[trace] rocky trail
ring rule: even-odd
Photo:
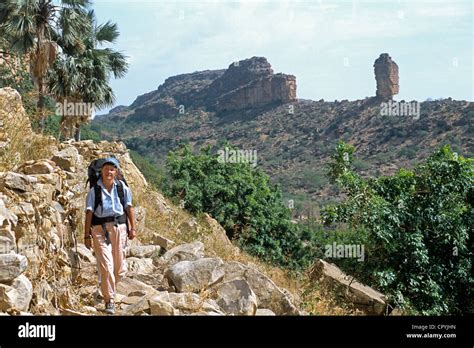
[[[287,291],[278,287],[271,279],[252,266],[206,254],[203,243],[199,240],[178,245],[145,226],[146,209],[135,204],[141,198],[152,199],[161,215],[177,214],[159,193],[150,191],[144,177],[133,163],[123,143],[102,142],[96,145],[92,141],[70,142],[55,144],[54,139],[34,134],[22,106],[19,94],[10,88],[0,89],[0,119],[7,132],[0,136],[3,151],[14,145],[15,138],[29,139],[31,147],[41,140],[51,156],[23,162],[17,157],[17,163],[9,170],[0,172],[0,311],[5,314],[90,315],[103,315],[104,305],[99,292],[96,260],[92,251],[88,250],[82,242],[87,172],[87,166],[93,159],[113,154],[118,158],[136,200],[134,204],[139,236],[128,244],[126,251],[127,274],[118,284],[116,303],[118,315],[289,315],[302,314]],[[214,234],[207,236],[215,243],[221,243],[232,252],[240,252],[229,241],[222,227],[209,216],[205,217]],[[196,220],[192,219],[178,227],[182,230],[197,228]],[[141,244],[142,237],[150,242]]]

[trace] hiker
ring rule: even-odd
[[[115,310],[114,298],[117,284],[126,271],[125,266],[125,248],[127,244],[127,237],[132,240],[136,236],[135,221],[132,206],[132,194],[121,174],[119,163],[115,157],[110,157],[93,161],[89,167],[89,174],[90,188],[86,200],[85,234],[84,238],[85,244],[88,249],[94,248],[98,264],[100,288],[105,302],[105,313],[114,314]]]

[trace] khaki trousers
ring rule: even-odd
[[[125,261],[125,250],[127,242],[127,233],[126,224],[122,224],[115,226],[111,223],[107,223],[106,226],[111,243],[107,245],[105,241],[105,234],[102,227],[98,225],[92,227],[91,232],[93,240],[93,244],[99,272],[100,286],[102,294],[106,303],[114,299],[116,290],[116,285],[125,274],[126,270]]]

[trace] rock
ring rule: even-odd
[[[300,313],[296,306],[293,303],[292,299],[267,276],[255,269],[238,262],[230,261],[231,262],[226,262],[223,268],[225,273],[224,281],[228,281],[233,279],[240,278],[245,279],[257,297],[258,307],[263,308],[269,308],[278,315],[299,315]]]
[[[139,233],[143,231],[144,231],[146,218],[146,210],[144,207],[136,206],[134,208],[135,220],[136,224],[136,228]]]
[[[131,278],[135,279],[148,285],[151,286],[156,289],[164,289],[168,288],[168,286],[167,281],[163,281],[164,279],[164,275],[160,273],[145,274],[141,273],[133,273],[129,272],[131,273],[127,273],[127,276]]]
[[[203,219],[203,224],[208,232],[205,236],[206,243],[213,243],[222,246],[231,248],[235,248],[227,236],[225,229],[218,223],[218,221],[213,218],[208,214],[204,212]]]
[[[80,160],[79,153],[76,148],[72,146],[68,146],[55,154],[51,159],[58,166],[62,169],[69,172],[75,172],[76,166]]]
[[[130,296],[131,293],[135,293],[140,292],[147,295],[154,294],[157,292],[154,288],[144,283],[134,279],[128,277],[124,277],[118,282],[116,290],[117,293],[127,296]]]
[[[159,247],[161,246],[153,245],[143,245],[139,246],[132,246],[129,248],[127,248],[127,257],[132,256],[130,257],[145,258],[149,258],[159,253],[161,248]]]
[[[20,275],[12,281],[9,285],[0,283],[0,311],[5,311],[13,309],[21,311],[27,311],[29,307],[30,302],[32,298],[33,290],[32,284],[26,276]]]
[[[223,315],[226,313],[223,313],[216,301],[212,299],[205,299],[202,305],[202,310],[208,313],[211,312],[212,312]]]
[[[10,211],[10,210],[6,208],[5,203],[1,195],[0,198],[0,229],[2,228],[6,228],[7,226],[12,227],[16,225],[18,220],[17,216]]]
[[[128,271],[130,272],[139,273],[143,273],[145,274],[154,272],[153,260],[149,258],[144,258],[130,257],[126,259],[126,260],[128,267]]]
[[[79,257],[81,259],[87,262],[92,263],[96,263],[96,259],[92,251],[87,248],[84,244],[80,243],[77,244],[77,254]],[[75,247],[70,250],[74,253],[76,252],[76,251]]]
[[[26,164],[17,170],[21,172],[28,175],[33,174],[49,174],[54,172],[54,169],[55,163],[51,161],[47,160],[40,160],[38,161],[30,161],[26,163],[24,163]]]
[[[164,249],[164,250],[168,250],[172,248],[175,244],[176,243],[170,240],[156,233],[155,233],[153,234],[152,243],[157,245]]]
[[[268,309],[262,309],[258,308],[255,315],[258,316],[275,316],[276,314],[272,311]]]
[[[374,67],[375,77],[377,85],[376,96],[385,99],[391,99],[395,95],[399,93],[399,81],[398,66],[391,58],[388,53],[382,53],[379,57],[374,63]]]
[[[43,279],[36,285],[33,291],[34,299],[35,297],[35,302],[37,306],[46,306],[51,303],[51,301],[53,297],[53,291],[51,287],[48,282],[44,279]]]
[[[0,254],[0,282],[9,282],[13,280],[20,275],[27,269],[28,261],[26,257],[22,255],[14,253],[9,253],[7,254]]]
[[[224,276],[224,272],[222,268],[223,262],[220,258],[206,258],[194,261],[182,261],[175,264],[165,271],[165,278],[167,278],[171,284],[175,286],[178,292],[198,292],[220,281]]]
[[[135,315],[150,314],[150,306],[149,301],[147,297],[144,297],[139,301],[133,304],[126,307],[123,312],[124,315]]]
[[[353,279],[353,277],[348,276],[335,265],[320,259],[312,266],[310,273],[310,278],[314,281],[321,281],[337,289],[342,289],[346,299],[352,302],[357,307],[369,314],[381,315],[385,313],[386,307],[386,297],[381,293]]]
[[[214,98],[216,101],[215,107],[217,111],[232,110],[239,110],[247,108],[258,107],[273,103],[284,103],[296,100],[296,79],[294,75],[274,74],[270,64],[265,57],[253,57],[251,58],[232,63],[221,77],[217,78],[209,87],[207,91],[207,97]]]
[[[150,313],[152,315],[172,316],[177,315],[179,314],[178,310],[177,310],[168,302],[164,301],[159,297],[161,296],[154,296],[149,299]]]
[[[12,239],[8,237],[0,235],[0,254],[4,254],[9,253],[12,251],[15,251],[16,247],[16,245]]]
[[[204,257],[204,244],[201,242],[194,242],[180,245],[175,247],[168,251],[162,256],[162,260],[167,264],[171,266],[178,262],[183,261],[193,261]]]
[[[168,293],[168,301],[172,306],[180,311],[180,313],[190,313],[195,312],[200,310],[203,305],[203,301],[200,296],[194,293],[188,293]],[[165,298],[166,300],[166,295],[162,294]]]
[[[245,280],[241,279],[236,279],[217,285],[217,299],[216,301],[219,306],[225,313],[233,315],[255,315],[257,308],[257,297]]]
[[[33,191],[33,185],[36,184],[37,180],[35,177],[21,174],[13,172],[8,172],[4,173],[0,173],[0,189],[4,188],[4,187],[21,192],[28,192]]]

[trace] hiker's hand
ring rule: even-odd
[[[85,239],[84,243],[87,249],[91,250],[92,248],[92,238],[85,238]]]
[[[133,240],[136,236],[136,231],[135,229],[131,229],[129,232],[128,236],[130,240]]]

